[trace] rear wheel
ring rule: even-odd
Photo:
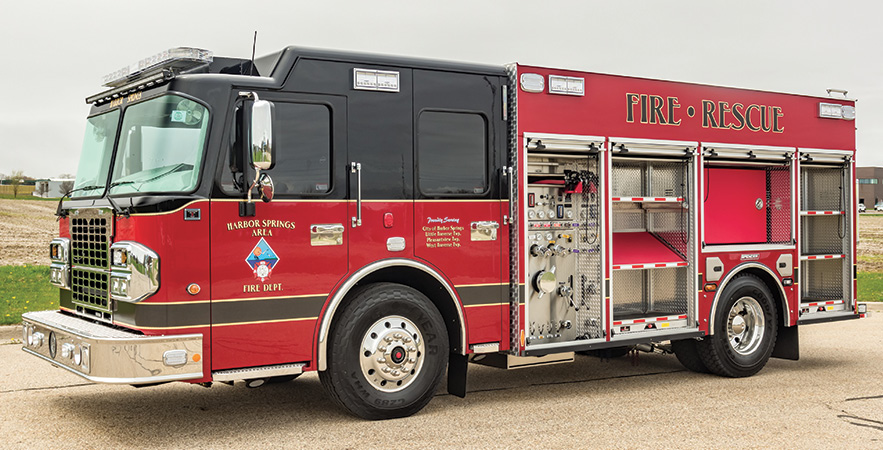
[[[733,377],[744,377],[753,375],[762,369],[769,359],[774,347],[777,333],[777,317],[772,295],[764,283],[755,276],[746,274],[734,278],[726,287],[722,295],[720,304],[715,312],[714,334],[696,343],[700,358],[705,366],[712,372],[722,376]]]
[[[336,318],[330,332],[326,370],[319,373],[323,385],[331,398],[352,413],[366,419],[386,419],[412,415],[424,407],[431,399],[439,384],[447,363],[448,339],[446,327],[438,310],[423,294],[407,286],[390,283],[377,283],[360,288],[352,293],[352,300]]]

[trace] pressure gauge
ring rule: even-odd
[[[538,211],[537,215],[539,219],[544,219],[546,214],[545,215],[545,211],[541,210],[539,211]]]
[[[549,210],[548,213],[549,218],[551,219],[555,218],[555,211],[553,210]]]
[[[566,218],[571,219],[572,219],[574,215],[572,210],[568,210],[565,212]]]
[[[528,218],[532,220],[535,219],[536,215],[536,212],[533,210],[529,210],[528,213]]]
[[[549,232],[547,232],[546,235],[546,240],[547,240],[551,241],[554,237],[553,233]]]

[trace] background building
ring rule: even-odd
[[[856,167],[856,173],[858,188],[858,198],[860,203],[863,203],[869,210],[878,204],[883,204],[883,167]]]

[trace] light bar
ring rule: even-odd
[[[184,70],[208,63],[213,62],[213,51],[188,47],[176,47],[153,55],[121,68],[104,76],[102,80],[103,87],[118,87],[143,75],[148,74],[164,69],[171,69]]]
[[[819,103],[819,117],[824,118],[828,118],[850,120],[855,120],[855,106],[827,103]]]

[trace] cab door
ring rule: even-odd
[[[274,128],[276,152],[275,166],[267,172],[274,182],[275,196],[269,204],[256,200],[254,216],[239,216],[243,195],[230,181],[234,175],[227,166],[237,166],[229,158],[222,162],[221,184],[228,197],[211,200],[212,284],[212,328],[213,370],[310,361],[315,323],[328,294],[347,271],[347,242],[348,234],[345,167],[346,143],[346,99],[341,97],[301,94],[259,92],[259,98],[273,102],[275,113]],[[253,180],[254,172],[246,169],[247,184]],[[230,126],[235,129],[235,118]]]
[[[470,344],[502,341],[504,307],[508,308],[503,282],[503,251],[508,240],[508,233],[505,227],[500,176],[505,138],[505,121],[501,119],[502,101],[499,77],[414,69],[415,185],[415,255],[437,268],[454,285],[464,307]]]

